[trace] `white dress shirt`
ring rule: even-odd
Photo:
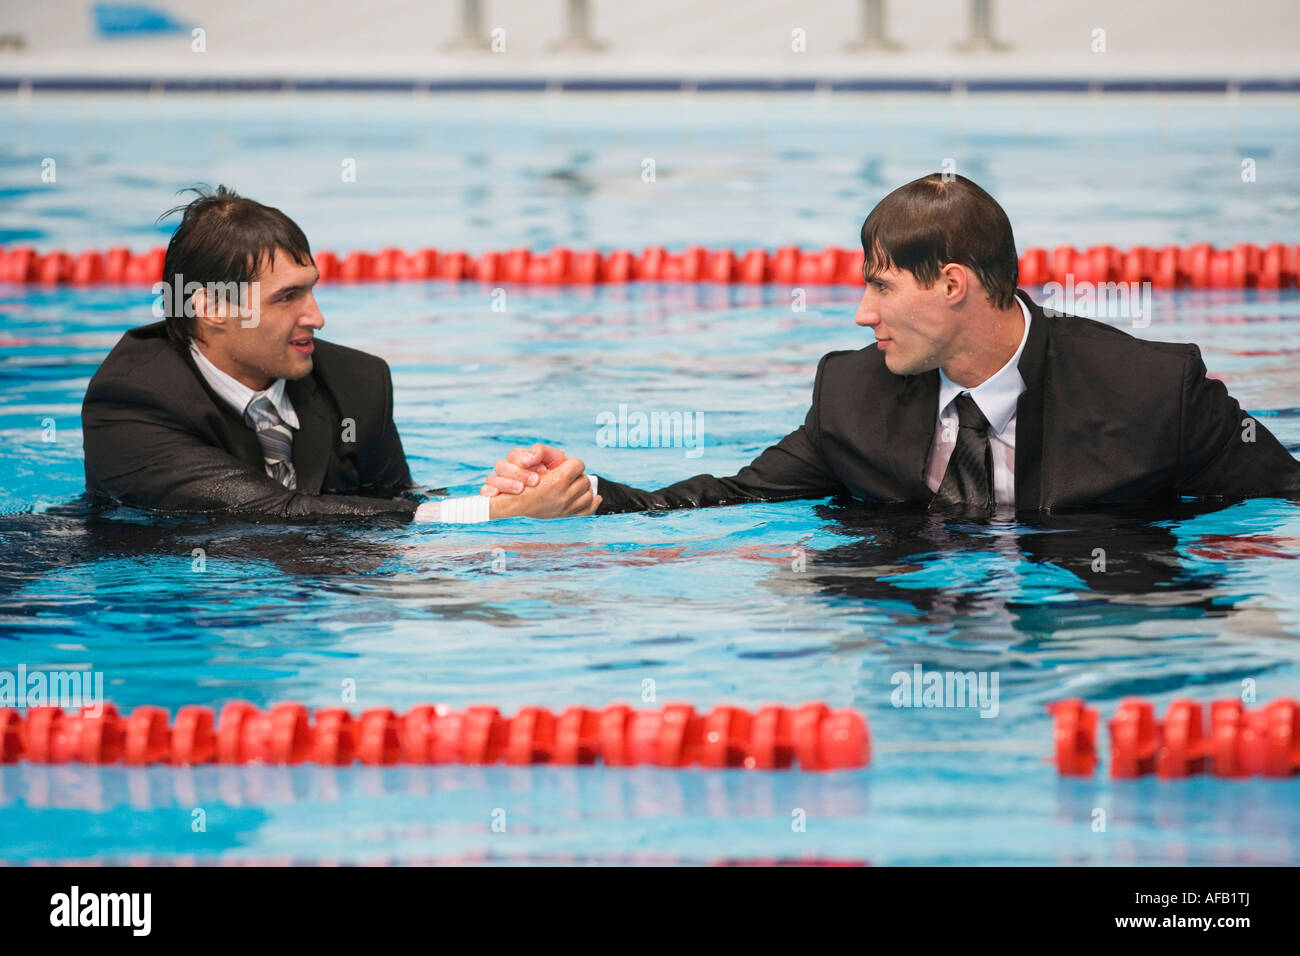
[[[1017,367],[1028,337],[1031,315],[1018,295],[1016,299],[1024,315],[1024,331],[1018,348],[1005,365],[984,382],[973,388],[967,389],[949,379],[941,370],[936,431],[927,462],[926,482],[931,491],[938,492],[956,441],[958,426],[958,418],[953,402],[961,392],[968,392],[989,423],[993,463],[993,489],[998,508],[1015,508],[1015,440],[1016,410],[1019,397],[1026,387]]]
[[[207,358],[191,340],[190,351],[200,372],[209,385],[242,419],[249,404],[259,397],[267,396],[283,422],[295,431],[299,429],[299,419],[286,391],[284,379],[277,379],[265,390],[255,391],[220,369]],[[421,503],[414,515],[416,522],[473,523],[490,520],[490,499],[482,496],[466,496]],[[266,465],[268,477],[274,477],[271,465]]]
[[[285,379],[277,379],[267,389],[255,391],[220,369],[208,359],[191,340],[190,352],[197,366],[211,388],[232,407],[242,420],[249,404],[254,400],[263,396],[267,397],[284,423],[296,431],[299,427],[299,420],[285,389]],[[270,465],[267,474],[271,474]]]

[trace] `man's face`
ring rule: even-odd
[[[220,350],[227,364],[238,370],[230,373],[258,391],[278,378],[294,380],[307,376],[313,369],[314,333],[325,324],[314,297],[313,288],[320,275],[314,265],[298,265],[285,250],[279,249],[271,262],[264,259],[250,293],[253,316],[232,315],[222,322],[223,335],[206,337],[207,343]]]
[[[856,314],[856,324],[872,328],[888,369],[897,375],[912,375],[938,368],[945,364],[959,325],[945,295],[946,284],[943,275],[930,289],[920,288],[911,272],[892,267],[875,276],[868,283]]]

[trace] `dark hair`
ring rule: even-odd
[[[240,196],[232,189],[219,185],[214,192],[204,186],[196,186],[181,192],[194,192],[198,198],[164,212],[158,222],[177,212],[183,213],[181,222],[169,241],[164,261],[163,281],[174,287],[191,283],[246,283],[254,280],[264,257],[271,264],[277,249],[285,250],[298,265],[314,264],[307,239],[296,223],[279,210]],[[178,347],[186,347],[196,333],[197,318],[185,315],[185,301],[189,296],[172,295],[165,320],[170,340]]]
[[[921,178],[893,190],[873,208],[862,225],[861,238],[865,256],[863,274],[866,281],[893,266],[911,272],[921,286],[927,288],[937,281],[941,267],[951,262],[971,268],[997,309],[1011,307],[1018,281],[1018,260],[1010,222],[1004,210],[987,192],[962,175],[935,173]]]

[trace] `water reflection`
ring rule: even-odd
[[[1300,815],[1295,814],[1296,781],[1191,779],[1176,781],[1049,778],[1050,771],[1010,759],[945,756],[885,759],[863,772],[828,774],[554,767],[237,767],[147,768],[26,765],[0,767],[0,800],[9,828],[0,827],[0,858],[37,860],[77,853],[25,842],[14,829],[37,814],[74,810],[130,821],[130,857],[180,864],[218,861],[415,863],[498,862],[710,863],[847,862],[908,863],[1032,862],[1047,859],[1062,865],[1200,864],[1276,864],[1293,862],[1300,844]],[[195,808],[203,808],[211,831],[194,839],[189,824]],[[333,838],[324,852],[299,847],[323,827]],[[499,808],[509,816],[507,831],[493,832],[490,819]],[[796,810],[809,822],[806,835],[790,827]],[[1004,798],[1009,785],[1019,794],[1013,806]],[[1013,831],[997,823],[1003,817],[1016,819]]]
[[[1016,521],[959,520],[912,507],[874,507],[837,503],[815,506],[817,545],[798,574],[781,567],[757,581],[778,600],[815,594],[887,615],[896,624],[932,630],[1046,635],[1085,626],[1102,614],[1112,626],[1141,621],[1232,618],[1250,595],[1228,586],[1227,577],[1242,560],[1300,557],[1300,540],[1259,527],[1232,535],[1187,532],[1190,521],[1228,509],[1233,502],[1186,501],[1124,509],[1022,516]],[[400,519],[272,523],[208,516],[156,516],[124,509],[99,510],[82,499],[41,513],[0,517],[0,607],[12,615],[39,614],[43,605],[24,589],[56,569],[127,559],[171,558],[182,564],[196,557],[218,564],[262,564],[282,577],[307,579],[335,593],[438,600],[455,597],[459,610],[444,606],[445,613],[505,613],[488,607],[503,596],[502,576],[491,572],[496,547],[510,547],[512,573],[559,570],[597,580],[616,572],[702,562],[718,557],[785,566],[789,559],[768,545],[735,544],[707,535],[678,543],[637,540],[641,528],[601,541],[610,519],[588,519],[581,528],[588,540],[520,537],[443,539],[412,528]],[[1252,628],[1283,637],[1288,631],[1279,621],[1268,627],[1252,606]]]
[[[1192,567],[1181,556],[1186,546],[1170,526],[1228,508],[1228,502],[1185,501],[1162,506],[1044,515],[1023,515],[1015,522],[956,520],[914,508],[823,507],[830,533],[853,540],[820,550],[808,566],[811,579],[828,594],[870,602],[904,602],[914,609],[907,622],[951,625],[969,614],[1005,611],[1006,624],[1020,631],[1038,633],[1058,627],[1062,604],[1028,600],[1022,589],[1011,585],[1032,583],[1034,567],[1064,572],[1047,579],[1056,593],[1117,606],[1162,607],[1193,608],[1210,615],[1230,615],[1233,601],[1222,587],[1223,568]],[[964,585],[956,575],[922,576],[915,572],[960,563],[976,566],[982,556],[1007,573],[991,587],[986,576]]]
[[[133,767],[113,766],[24,764],[0,767],[0,807],[22,806],[34,809],[78,809],[103,813],[125,805],[137,810],[193,807],[215,802],[230,808],[268,808],[304,802],[336,803],[398,795],[444,800],[491,793],[501,800],[551,804],[559,815],[570,819],[588,813],[628,820],[670,817],[692,812],[718,818],[787,816],[796,807],[817,818],[843,818],[867,815],[871,809],[869,776],[858,771],[816,774],[793,771],[757,771],[669,770],[647,767],[616,768],[547,766],[532,767],[439,765],[390,767],[268,766]]]

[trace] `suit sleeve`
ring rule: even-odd
[[[599,492],[603,499],[598,513],[608,513],[705,507],[745,503],[824,498],[844,493],[846,489],[828,470],[824,459],[818,409],[826,357],[819,365],[814,386],[813,401],[804,424],[768,449],[734,476],[726,478],[699,475],[653,492],[631,488],[600,476]]]
[[[379,439],[362,463],[361,484],[368,491],[384,494],[393,494],[413,488],[413,483],[404,451],[393,417],[393,388],[391,372],[386,362],[380,361],[381,374],[384,385],[384,401]]]
[[[371,515],[390,513],[412,515],[419,503],[413,500],[303,494],[287,488],[177,424],[151,393],[127,377],[92,380],[83,408],[83,435],[88,489],[133,507],[172,512],[220,512],[283,517]]]
[[[1300,464],[1262,423],[1248,415],[1230,395],[1222,382],[1209,378],[1199,349],[1193,345],[1185,367],[1182,391],[1181,457],[1177,491],[1181,495],[1239,497],[1272,496],[1294,497],[1300,495]]]

